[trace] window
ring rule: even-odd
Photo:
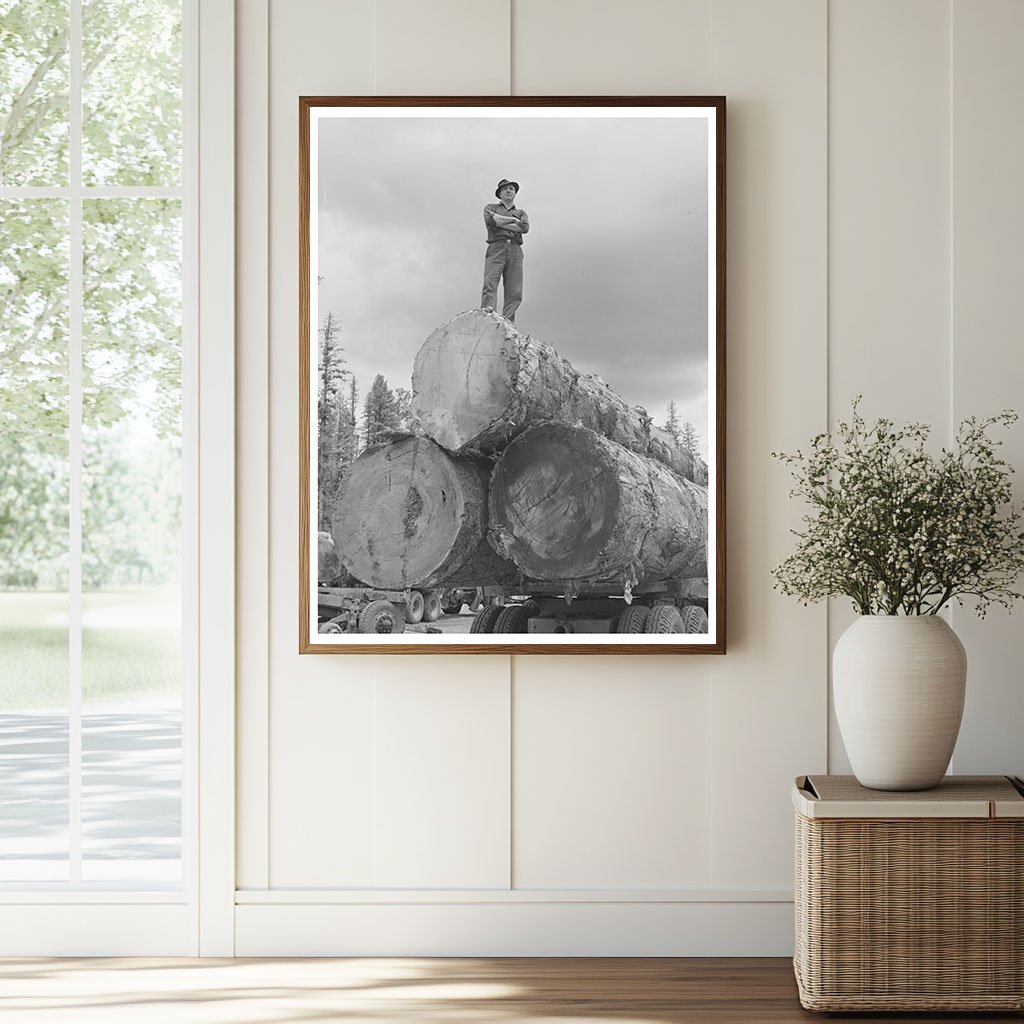
[[[183,5],[181,0],[0,0],[0,884],[9,887],[182,888],[183,824],[190,820],[183,728],[187,747],[194,639],[185,608],[194,579],[189,512],[194,485],[193,426],[182,412],[191,359],[187,273],[194,247],[183,115]]]

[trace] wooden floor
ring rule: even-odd
[[[361,1024],[456,1022],[471,1024],[718,1024],[794,1022],[836,1019],[800,1009],[789,959],[419,959],[300,959],[250,960],[134,959],[0,959],[0,1023],[7,1024],[316,1024],[339,1021]],[[911,1021],[915,1024],[943,1021],[1023,1022],[1024,1015],[1014,1014],[843,1015],[850,1021]]]

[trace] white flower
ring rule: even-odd
[[[881,419],[872,429],[859,417],[855,400],[851,424],[839,423],[838,434],[816,437],[810,454],[776,455],[789,465],[797,485],[793,492],[812,504],[795,552],[774,571],[778,588],[805,601],[846,594],[862,613],[933,613],[949,600],[975,596],[979,615],[993,602],[1007,606],[1020,595],[1009,586],[1024,568],[1024,521],[1019,510],[1009,506],[1011,467],[995,457],[995,444],[985,432],[996,423],[1007,427],[1018,418],[1011,412],[979,421],[967,420],[960,426],[955,447],[934,457],[923,449],[929,430],[921,424],[898,428]]]

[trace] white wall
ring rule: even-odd
[[[845,608],[803,607],[772,593],[769,570],[787,551],[800,514],[769,451],[794,448],[844,414],[851,396],[863,391],[867,413],[926,418],[945,434],[959,416],[1021,403],[1024,201],[1017,183],[1024,150],[1018,116],[1024,81],[1016,56],[1024,9],[1017,0],[630,0],[246,0],[238,4],[239,789],[236,941],[238,953],[691,954],[787,954],[792,947],[790,783],[796,774],[843,769],[846,760],[828,711],[828,651],[849,617]],[[728,102],[728,654],[724,657],[297,656],[297,99],[300,94],[725,94]],[[969,706],[954,769],[992,773],[1024,770],[1016,721],[1024,720],[1020,630],[998,613],[982,624],[955,617],[971,659]],[[1024,465],[1024,430],[1018,430],[1006,451]]]

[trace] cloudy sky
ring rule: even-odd
[[[676,400],[681,420],[693,422],[706,452],[707,416],[707,128],[704,119],[557,118],[341,117],[319,119],[318,202],[318,320],[332,310],[340,319],[348,367],[356,373],[363,396],[376,373],[383,373],[391,386],[409,388],[414,354],[432,330],[459,312],[479,306],[485,239],[482,211],[503,176],[521,183],[517,204],[528,212],[532,224],[524,245],[524,299],[517,315],[517,328],[549,343],[578,369],[600,374],[630,404],[644,405],[660,425],[670,398]]]

